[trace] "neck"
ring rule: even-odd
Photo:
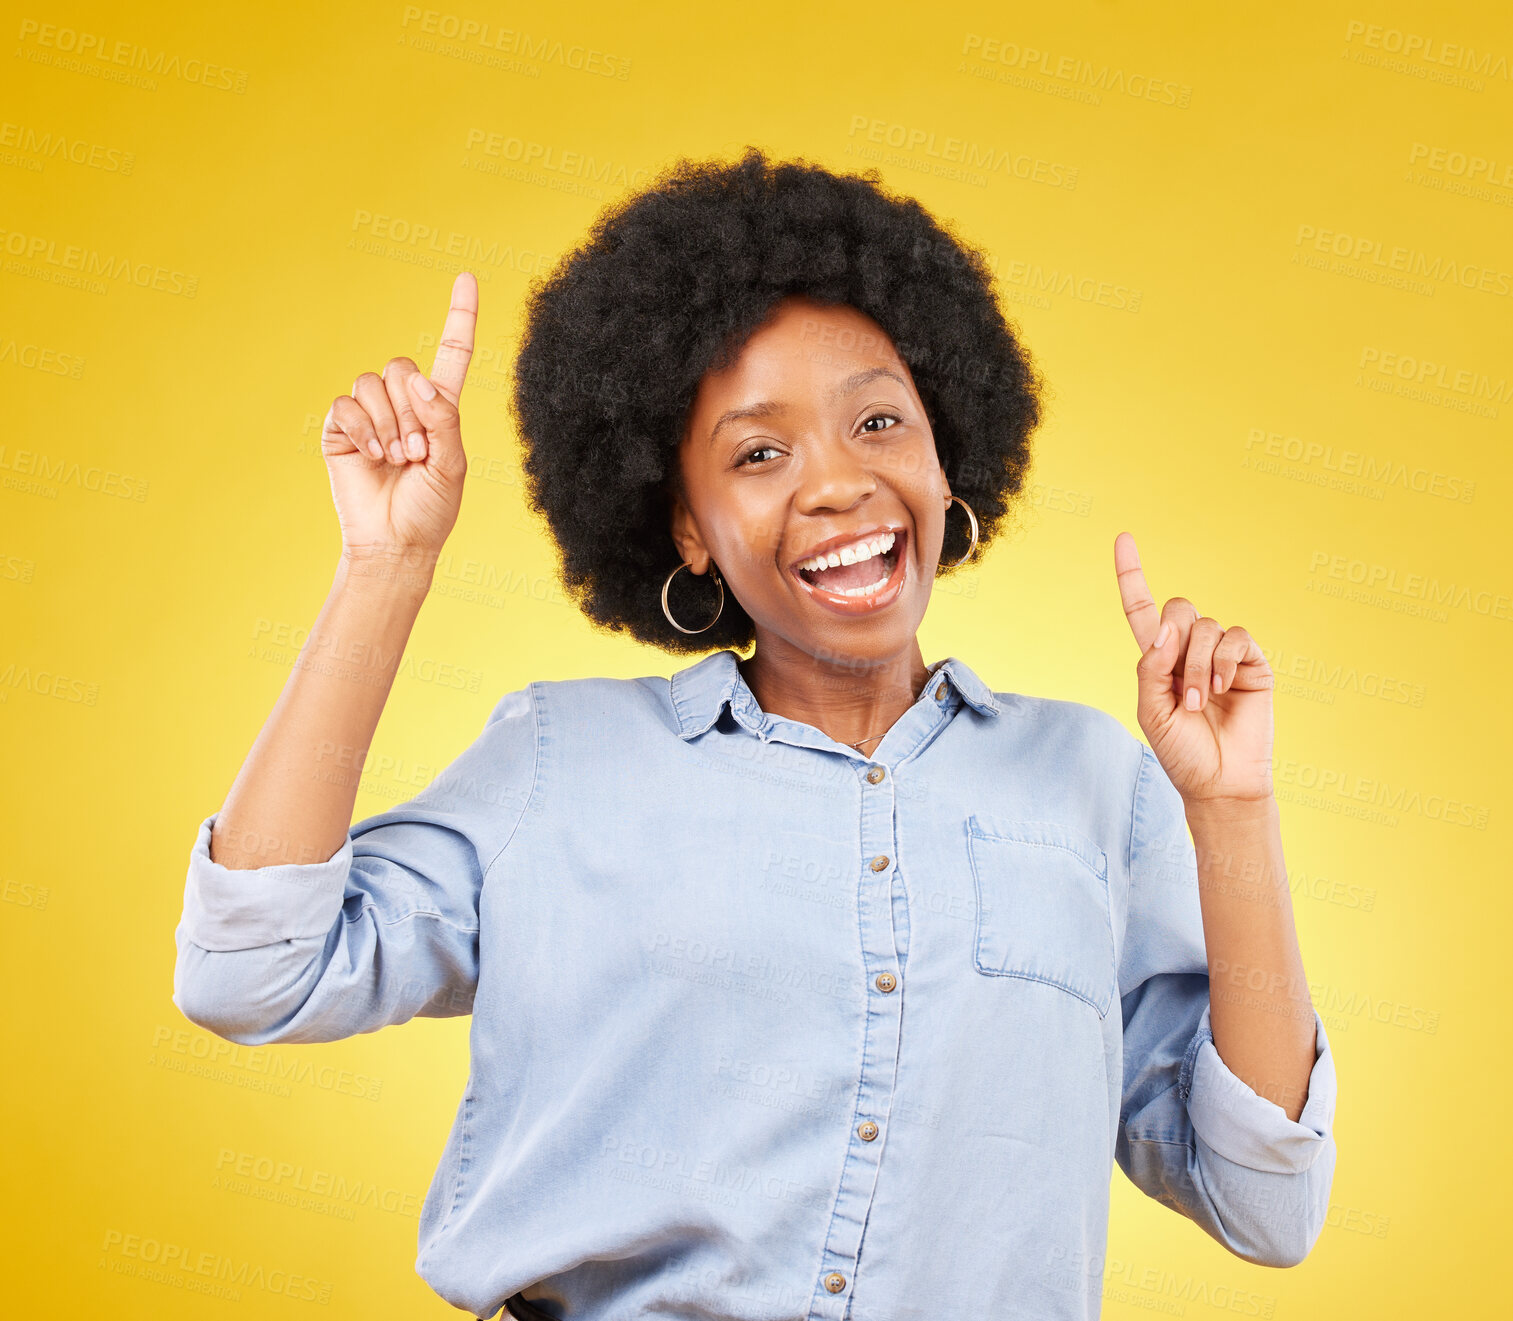
[[[836,742],[854,746],[865,755],[874,751],[888,729],[914,704],[930,675],[915,636],[901,652],[880,657],[843,656],[832,652],[817,656],[758,629],[756,654],[740,662],[739,671],[764,712],[798,721],[824,732]]]

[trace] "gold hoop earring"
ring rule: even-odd
[[[669,574],[662,587],[661,598],[663,612],[672,626],[687,634],[696,634],[707,630],[717,622],[723,610],[724,598],[723,584],[716,566],[711,562],[709,573],[719,591],[719,605],[713,619],[700,629],[688,629],[677,622],[671,615],[668,602],[668,594],[671,581],[682,568],[692,568],[686,560]]]
[[[971,528],[971,538],[967,552],[960,558],[943,567],[955,567],[966,562],[972,558],[978,546],[979,534],[978,520],[974,512],[966,502],[953,494],[948,500],[946,506],[947,513],[953,502],[961,504],[969,517]]]

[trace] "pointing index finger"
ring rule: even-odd
[[[479,298],[476,278],[469,272],[462,272],[457,276],[452,289],[450,307],[433,363],[430,379],[455,405],[462,391],[473,350]]]
[[[1153,599],[1145,579],[1133,536],[1127,532],[1121,532],[1115,539],[1115,565],[1124,611],[1135,638],[1142,652],[1147,651],[1155,639],[1160,623],[1160,612]]]

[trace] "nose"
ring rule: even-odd
[[[808,445],[795,501],[796,510],[803,513],[849,510],[859,499],[876,491],[877,481],[869,467],[863,463],[853,447],[838,439],[819,439]]]

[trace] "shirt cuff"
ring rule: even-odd
[[[197,945],[211,951],[241,950],[291,939],[325,936],[342,909],[348,874],[353,860],[351,833],[328,861],[306,864],[276,864],[250,869],[230,869],[210,858],[209,845],[217,812],[202,820],[191,850],[180,929]]]
[[[1258,1094],[1226,1066],[1213,1043],[1210,1018],[1211,1005],[1205,1005],[1195,1034],[1187,1050],[1179,1076],[1178,1093],[1186,1103],[1193,1128],[1216,1153],[1237,1164],[1267,1173],[1298,1173],[1309,1168],[1329,1143],[1335,1110],[1337,1082],[1332,1055],[1322,1021],[1315,1008],[1315,1057],[1308,1084],[1307,1100],[1296,1122],[1276,1103]]]

